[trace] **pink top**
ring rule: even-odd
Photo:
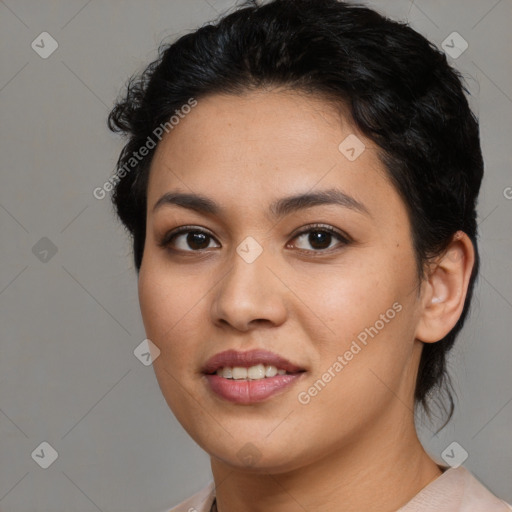
[[[440,467],[445,471],[396,512],[512,512],[512,506],[495,496],[466,469],[462,465],[456,468]],[[211,512],[215,497],[215,487],[213,481],[209,485],[193,496],[173,508],[168,512]],[[217,511],[215,506],[213,512]]]

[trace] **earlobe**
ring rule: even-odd
[[[469,282],[475,259],[473,244],[465,232],[459,231],[453,237],[450,244],[444,253],[433,262],[422,291],[420,316],[415,335],[416,339],[429,344],[443,339],[456,324],[463,310]]]

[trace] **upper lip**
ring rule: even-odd
[[[234,350],[229,350],[218,353],[209,359],[203,367],[203,372],[207,374],[215,373],[219,368],[228,367],[250,367],[258,364],[271,365],[279,369],[283,369],[289,373],[294,373],[304,371],[304,369],[292,363],[286,359],[278,355],[268,351],[260,349],[256,349],[248,351],[242,352]]]

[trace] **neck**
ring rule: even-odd
[[[249,512],[261,512],[265,511],[282,512],[310,510],[321,510],[327,512],[359,512],[363,510],[395,511],[407,503],[423,488],[443,473],[424,450],[417,436],[413,419],[401,429],[396,429],[396,415],[393,420],[369,429],[364,433],[358,433],[358,439],[349,442],[325,456],[299,468],[277,474],[263,471],[250,471],[228,465],[212,456],[211,465],[216,488],[218,512],[234,512],[242,510]]]

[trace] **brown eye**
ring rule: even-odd
[[[192,231],[187,234],[186,239],[186,243],[190,248],[195,249],[203,249],[209,246],[209,239],[210,237],[206,234],[202,232],[196,231]]]
[[[341,242],[337,245],[344,245],[349,243],[349,240],[343,235],[332,228],[327,226],[314,226],[301,232],[293,240],[302,240],[312,248],[304,247],[297,247],[301,250],[304,250],[317,252],[322,251],[336,247],[331,245],[333,238],[337,239]]]
[[[159,242],[159,246],[166,247],[179,251],[188,252],[197,252],[208,248],[213,237],[208,233],[202,230],[194,229],[186,226],[164,236],[164,238]]]
[[[328,248],[334,235],[326,231],[322,231],[309,231],[308,242],[316,249],[324,249]]]

